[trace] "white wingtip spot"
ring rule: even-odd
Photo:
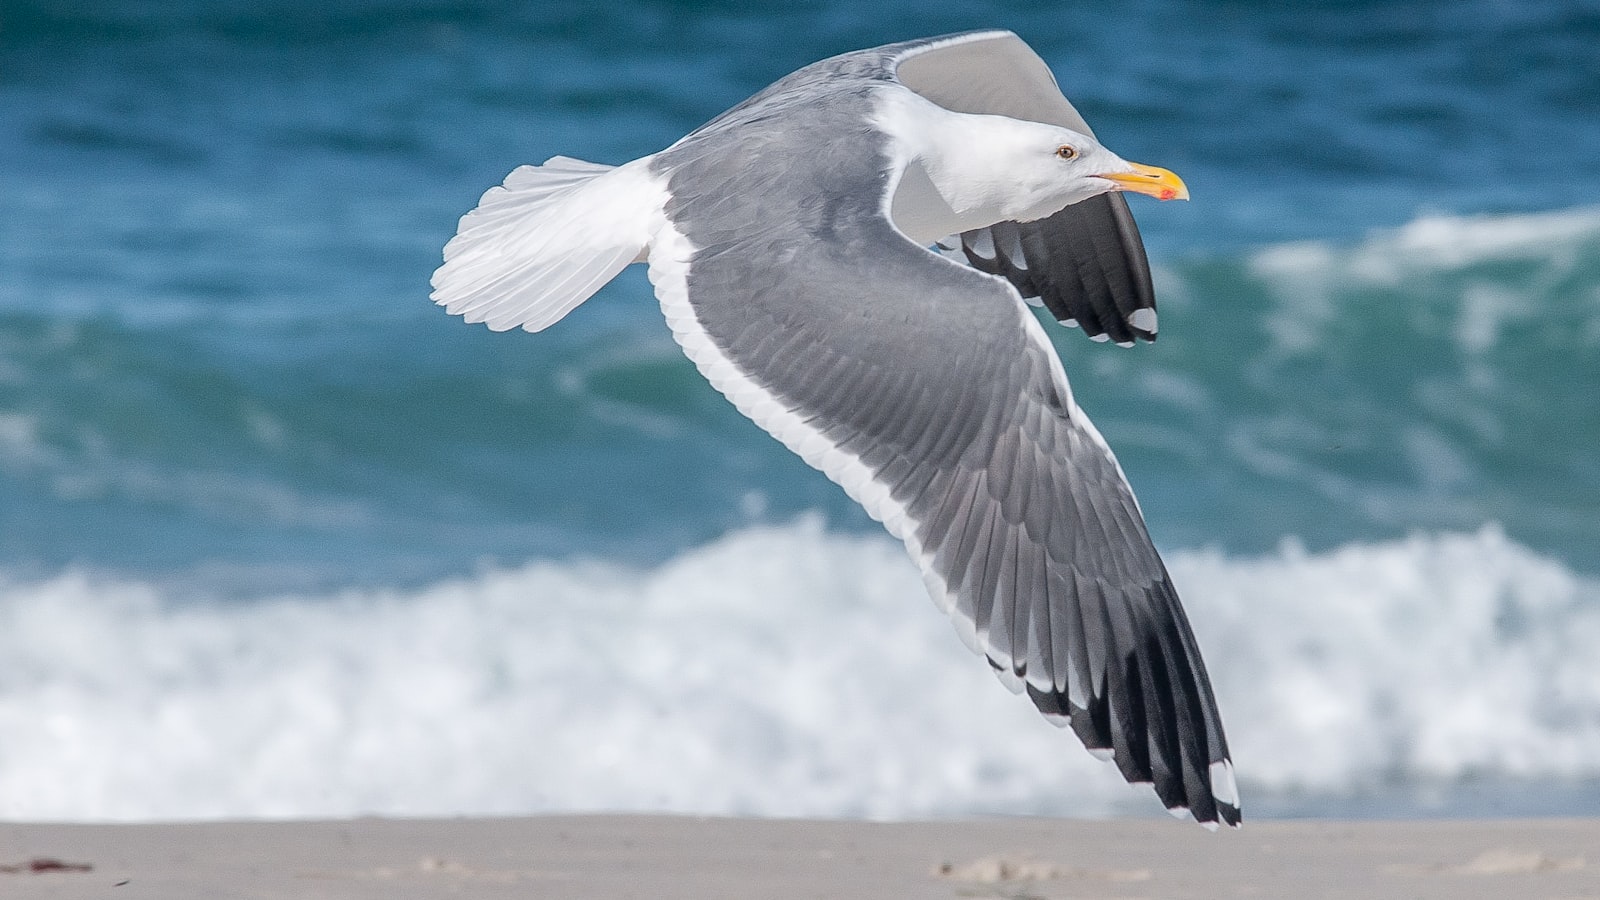
[[[1109,335],[1103,333],[1090,336],[1090,339],[1095,342],[1106,342],[1110,340]]]
[[[1227,760],[1221,760],[1210,765],[1208,772],[1213,796],[1219,802],[1236,808],[1240,808],[1240,799],[1231,762]]]
[[[968,246],[971,252],[986,260],[993,260],[997,254],[989,229],[983,228],[975,232]]]
[[[1181,820],[1187,818],[1190,814],[1190,808],[1181,806],[1168,807],[1167,812],[1176,818]]]
[[[1153,334],[1158,331],[1158,319],[1156,311],[1150,308],[1141,308],[1133,311],[1127,318],[1128,324],[1137,329]]]
[[[1103,762],[1112,762],[1114,759],[1114,751],[1109,748],[1087,748],[1089,753],[1095,758]]]

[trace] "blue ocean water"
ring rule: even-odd
[[[545,334],[494,334],[444,315],[427,300],[428,278],[459,216],[513,167],[560,153],[613,164],[653,152],[788,71],[835,52],[963,28],[1011,27],[1032,44],[1110,148],[1183,174],[1194,202],[1134,205],[1156,269],[1162,340],[1126,351],[1049,324],[1078,397],[1118,453],[1191,609],[1233,733],[1248,805],[1290,814],[1600,810],[1600,402],[1600,5],[1552,0],[1315,4],[1131,2],[1126,4],[882,3],[104,2],[9,0],[0,24],[0,817],[123,818],[622,808],[886,817],[987,812],[1103,813],[1149,807],[993,684],[927,606],[908,561],[836,487],[750,424],[702,381],[668,336],[641,272],[631,271]],[[983,729],[929,725],[959,706]],[[950,756],[912,763],[933,733]]]

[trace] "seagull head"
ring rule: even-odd
[[[1126,161],[1101,145],[1095,138],[1065,127],[993,115],[948,114],[922,158],[938,190],[965,227],[978,227],[1000,221],[1032,221],[1050,216],[1065,207],[1114,190],[1141,193],[1163,200],[1189,199],[1188,189],[1179,177],[1167,169]]]
[[[1065,207],[1113,190],[1147,194],[1160,200],[1188,200],[1189,192],[1182,180],[1168,169],[1127,161],[1108,150],[1094,138],[1064,127],[1002,118],[988,150],[995,155],[989,162],[989,177],[1000,180],[1004,197],[999,211],[1004,219],[1029,221],[1049,216]]]

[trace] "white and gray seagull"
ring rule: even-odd
[[[935,600],[1003,682],[1135,782],[1150,782],[1166,807],[1210,826],[1240,823],[1240,804],[1221,720],[1194,636],[1123,472],[1102,437],[1075,403],[1059,360],[1026,299],[1101,341],[1154,340],[1158,322],[1146,255],[1121,191],[1183,200],[1188,190],[1170,171],[1124,161],[1100,145],[1033,49],[1009,31],[983,31],[906,42],[835,56],[789,75],[658,153],[614,168],[563,157],[516,169],[463,218],[432,281],[434,301],[471,322],[538,332],[558,321],[631,263],[644,261],[672,334],[703,375],[743,413],[837,483],[908,548]]]

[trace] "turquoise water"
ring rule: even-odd
[[[1556,2],[982,4],[10,3],[0,10],[0,609],[18,621],[51,621],[50,640],[92,642],[74,622],[136,622],[177,654],[173,616],[219,615],[215,628],[252,647],[246,619],[283,603],[324,610],[422,603],[461,578],[489,591],[487,573],[565,566],[586,588],[529,577],[526,603],[567,602],[619,579],[642,592],[716,549],[753,542],[801,569],[784,598],[821,609],[859,591],[900,591],[899,557],[862,569],[863,586],[807,579],[811,559],[877,553],[879,532],[841,491],[736,414],[671,343],[641,272],[630,271],[558,326],[540,335],[494,335],[445,315],[428,302],[428,278],[458,217],[512,167],[560,153],[613,164],[654,151],[798,65],[839,51],[971,27],[1012,27],[1039,50],[1102,139],[1123,156],[1178,170],[1194,195],[1191,204],[1134,203],[1155,266],[1162,340],[1127,351],[1049,325],[1079,399],[1120,455],[1160,546],[1193,563],[1192,606],[1223,610],[1239,590],[1270,603],[1272,583],[1248,589],[1261,566],[1329,567],[1316,600],[1333,608],[1389,597],[1411,629],[1385,635],[1401,647],[1430,627],[1461,637],[1498,615],[1403,571],[1423,572],[1464,540],[1464,565],[1545,637],[1589,633],[1600,571],[1600,6]],[[1264,758],[1253,786],[1288,813],[1361,809],[1379,784],[1594,785],[1600,707],[1585,705],[1600,677],[1581,642],[1508,664],[1519,702],[1559,709],[1521,724],[1530,747],[1571,744],[1570,760],[1514,748],[1474,754],[1498,723],[1439,739],[1461,751],[1430,757],[1423,729],[1320,770],[1274,769]],[[0,815],[253,815],[496,808],[490,780],[416,801],[423,777],[402,774],[330,804],[257,804],[249,790],[218,807],[167,807],[134,786],[89,797],[45,792]],[[529,793],[505,812],[549,807],[796,811],[776,800],[827,778],[698,805],[613,792],[604,772],[574,769],[572,796]],[[160,661],[127,660],[118,676],[137,696],[82,686],[82,720],[185,693],[218,663],[158,678]],[[0,678],[0,724],[46,710],[36,685],[101,684],[43,656]],[[906,815],[1006,809],[944,785],[920,800],[805,805],[809,814]],[[11,742],[0,729],[0,786],[65,778],[57,745]],[[330,691],[348,699],[332,737],[370,736],[352,713],[393,672],[382,664]],[[797,724],[773,712],[772,740],[796,761],[871,748],[795,738]],[[570,687],[522,681],[503,700],[547,724]],[[1227,638],[1194,615],[1228,714]],[[1404,687],[1369,669],[1358,693],[1391,710]],[[1258,739],[1287,706],[1230,716],[1230,727]],[[368,640],[362,615],[325,622],[351,648]],[[755,574],[730,563],[679,589]],[[1531,653],[1509,632],[1483,652]],[[1535,597],[1517,572],[1553,572]]]

